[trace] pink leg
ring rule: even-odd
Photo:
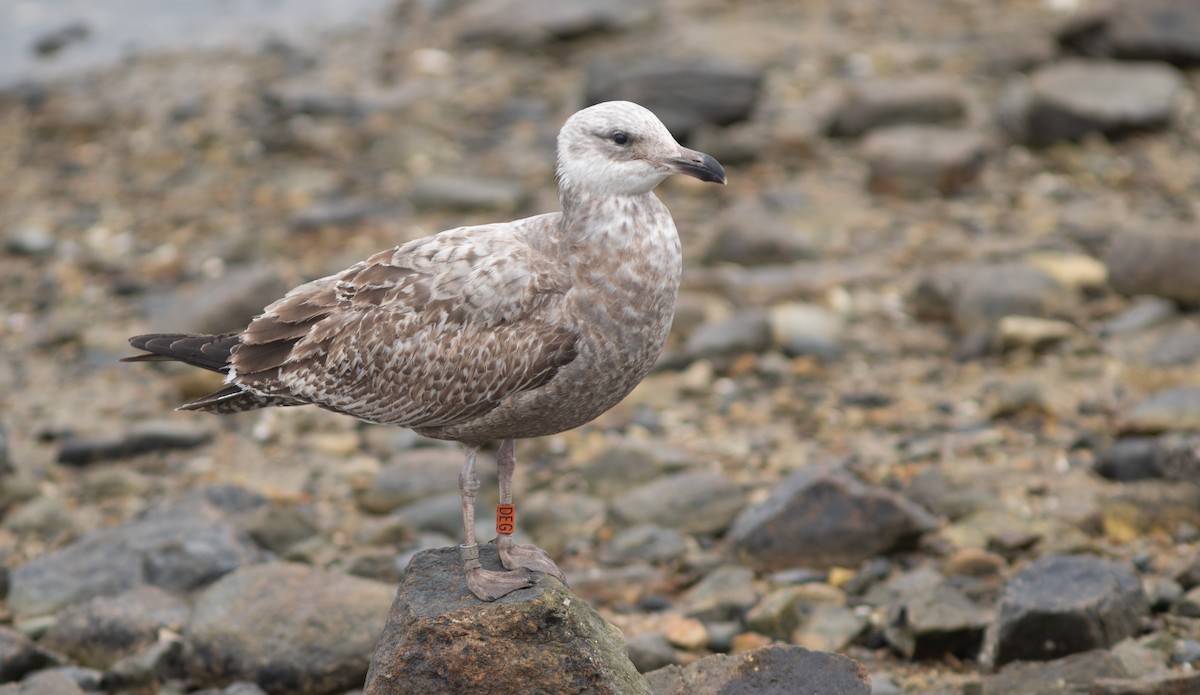
[[[460,552],[463,562],[467,585],[472,594],[484,601],[493,601],[513,591],[531,586],[532,582],[526,570],[510,571],[494,571],[483,569],[478,559],[478,547],[475,540],[474,525],[474,507],[480,483],[475,473],[475,467],[478,447],[467,447],[466,460],[459,478],[460,491],[462,498],[465,542],[460,547]]]
[[[565,584],[565,577],[545,551],[532,545],[518,545],[513,541],[511,532],[498,534],[498,542],[501,561],[505,567],[511,570],[522,568],[541,572],[552,575]],[[512,506],[512,478],[515,467],[515,440],[506,439],[501,442],[497,455],[497,466],[499,481],[500,505]]]

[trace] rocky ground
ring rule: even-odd
[[[118,364],[135,332],[234,330],[287,288],[400,242],[457,225],[554,210],[553,137],[563,118],[588,101],[629,97],[655,109],[683,140],[725,162],[731,183],[722,190],[676,179],[659,189],[681,228],[688,261],[672,341],[659,369],[620,406],[581,430],[520,444],[516,488],[523,532],[558,558],[576,594],[623,631],[632,662],[660,694],[736,671],[732,657],[775,643],[849,655],[869,671],[874,693],[1200,693],[1200,229],[1199,6],[1188,0],[1149,0],[1112,6],[1065,1],[837,0],[736,2],[487,0],[470,3],[411,0],[363,29],[236,54],[187,51],[134,58],[84,76],[0,92],[0,595],[0,692],[347,692],[360,688],[403,569],[416,552],[458,542],[457,450],[313,409],[285,409],[218,418],[170,410],[217,383],[186,368]]]

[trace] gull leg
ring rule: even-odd
[[[515,529],[515,520],[511,523],[509,532],[500,534],[501,524],[498,515],[498,542],[500,556],[503,566],[511,570],[522,568],[541,572],[552,575],[565,584],[565,576],[544,550],[535,546],[514,544],[512,533]],[[500,504],[502,508],[512,509],[512,476],[515,469],[515,440],[505,438],[501,442],[497,455],[497,467],[499,480]]]
[[[474,523],[474,507],[480,483],[475,473],[475,467],[478,447],[468,447],[466,460],[459,478],[460,491],[462,499],[464,527],[464,542],[460,548],[467,585],[472,594],[484,601],[493,601],[513,591],[532,586],[532,582],[526,570],[510,571],[494,571],[483,569],[478,559],[478,547],[475,540]]]

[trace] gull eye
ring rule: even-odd
[[[628,134],[622,131],[615,131],[610,137],[613,142],[618,145],[624,145],[629,142],[629,138]]]

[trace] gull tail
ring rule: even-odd
[[[146,353],[123,358],[122,362],[176,361],[226,375],[230,372],[230,358],[233,350],[240,342],[239,333],[230,333],[215,335],[193,334],[148,334],[131,337],[129,341],[132,346]],[[218,390],[180,406],[178,410],[195,410],[220,414],[226,414],[274,406],[303,405],[301,401],[285,397],[263,396],[244,390],[236,384],[230,384]]]
[[[227,374],[229,370],[229,359],[233,349],[240,341],[237,332],[218,335],[190,334],[148,334],[131,337],[129,341],[132,346],[147,353],[124,358],[120,361],[128,362],[151,361],[177,361],[212,371]]]

